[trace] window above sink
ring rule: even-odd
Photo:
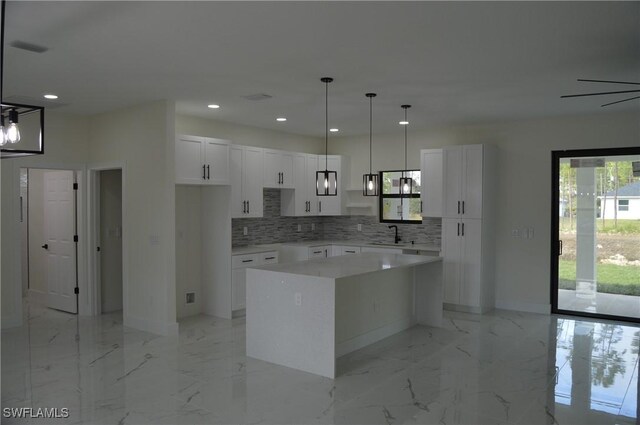
[[[379,198],[379,212],[380,222],[387,223],[422,223],[421,208],[421,174],[420,170],[410,170],[406,171],[398,170],[380,171],[381,190]],[[406,177],[410,177],[413,181],[412,194],[408,197],[400,195],[400,187],[399,180],[403,176],[403,172]]]

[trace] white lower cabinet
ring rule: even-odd
[[[326,245],[324,246],[319,246],[311,247],[310,246],[308,255],[309,259],[314,258],[325,258],[333,256],[333,250],[331,245]]]
[[[278,262],[278,251],[267,252],[254,254],[234,255],[232,257],[232,307],[232,311],[238,311],[246,308],[246,268],[276,263]]]
[[[486,310],[486,303],[487,293],[492,285],[483,278],[486,274],[486,270],[483,270],[482,245],[482,220],[476,219],[446,219],[442,219],[442,232],[443,236],[442,245],[444,296],[444,302],[451,304],[467,307],[470,311],[479,312]]]
[[[361,252],[361,247],[359,246],[351,246],[333,245],[332,250],[332,252],[333,256],[337,256],[353,254],[357,254]]]

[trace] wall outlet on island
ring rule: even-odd
[[[301,306],[302,304],[302,294],[300,293],[295,293],[295,305],[297,306]]]
[[[311,230],[314,231],[315,231],[315,223],[311,223]]]
[[[244,236],[248,235],[248,227],[244,226],[243,229],[243,234]]]
[[[302,231],[302,227],[301,224],[298,224],[297,227],[297,231],[300,232]]]
[[[362,224],[357,224],[357,231],[361,232],[362,230]]]

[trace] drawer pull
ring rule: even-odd
[[[313,251],[314,254],[318,254],[324,252],[322,251]]]
[[[345,252],[350,253],[354,253],[357,251],[351,250],[345,250]]]
[[[272,260],[276,258],[277,257],[266,257],[263,259],[268,260]]]
[[[254,261],[250,259],[251,260],[242,260],[243,263],[248,263]]]

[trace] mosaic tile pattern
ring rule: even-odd
[[[379,223],[377,217],[373,216],[300,217],[281,217],[280,212],[280,189],[264,189],[264,218],[240,218],[232,220],[232,247],[261,244],[326,239],[342,240],[349,239],[367,242],[393,242],[393,230],[389,229],[387,223]],[[422,224],[398,224],[399,236],[406,242],[414,241],[420,243],[440,246],[441,224],[441,219],[425,219]],[[243,235],[243,227],[247,227],[248,235]],[[362,231],[357,230],[357,224],[362,224]],[[315,230],[311,230],[312,224],[315,224]],[[297,231],[299,224],[302,230]]]

